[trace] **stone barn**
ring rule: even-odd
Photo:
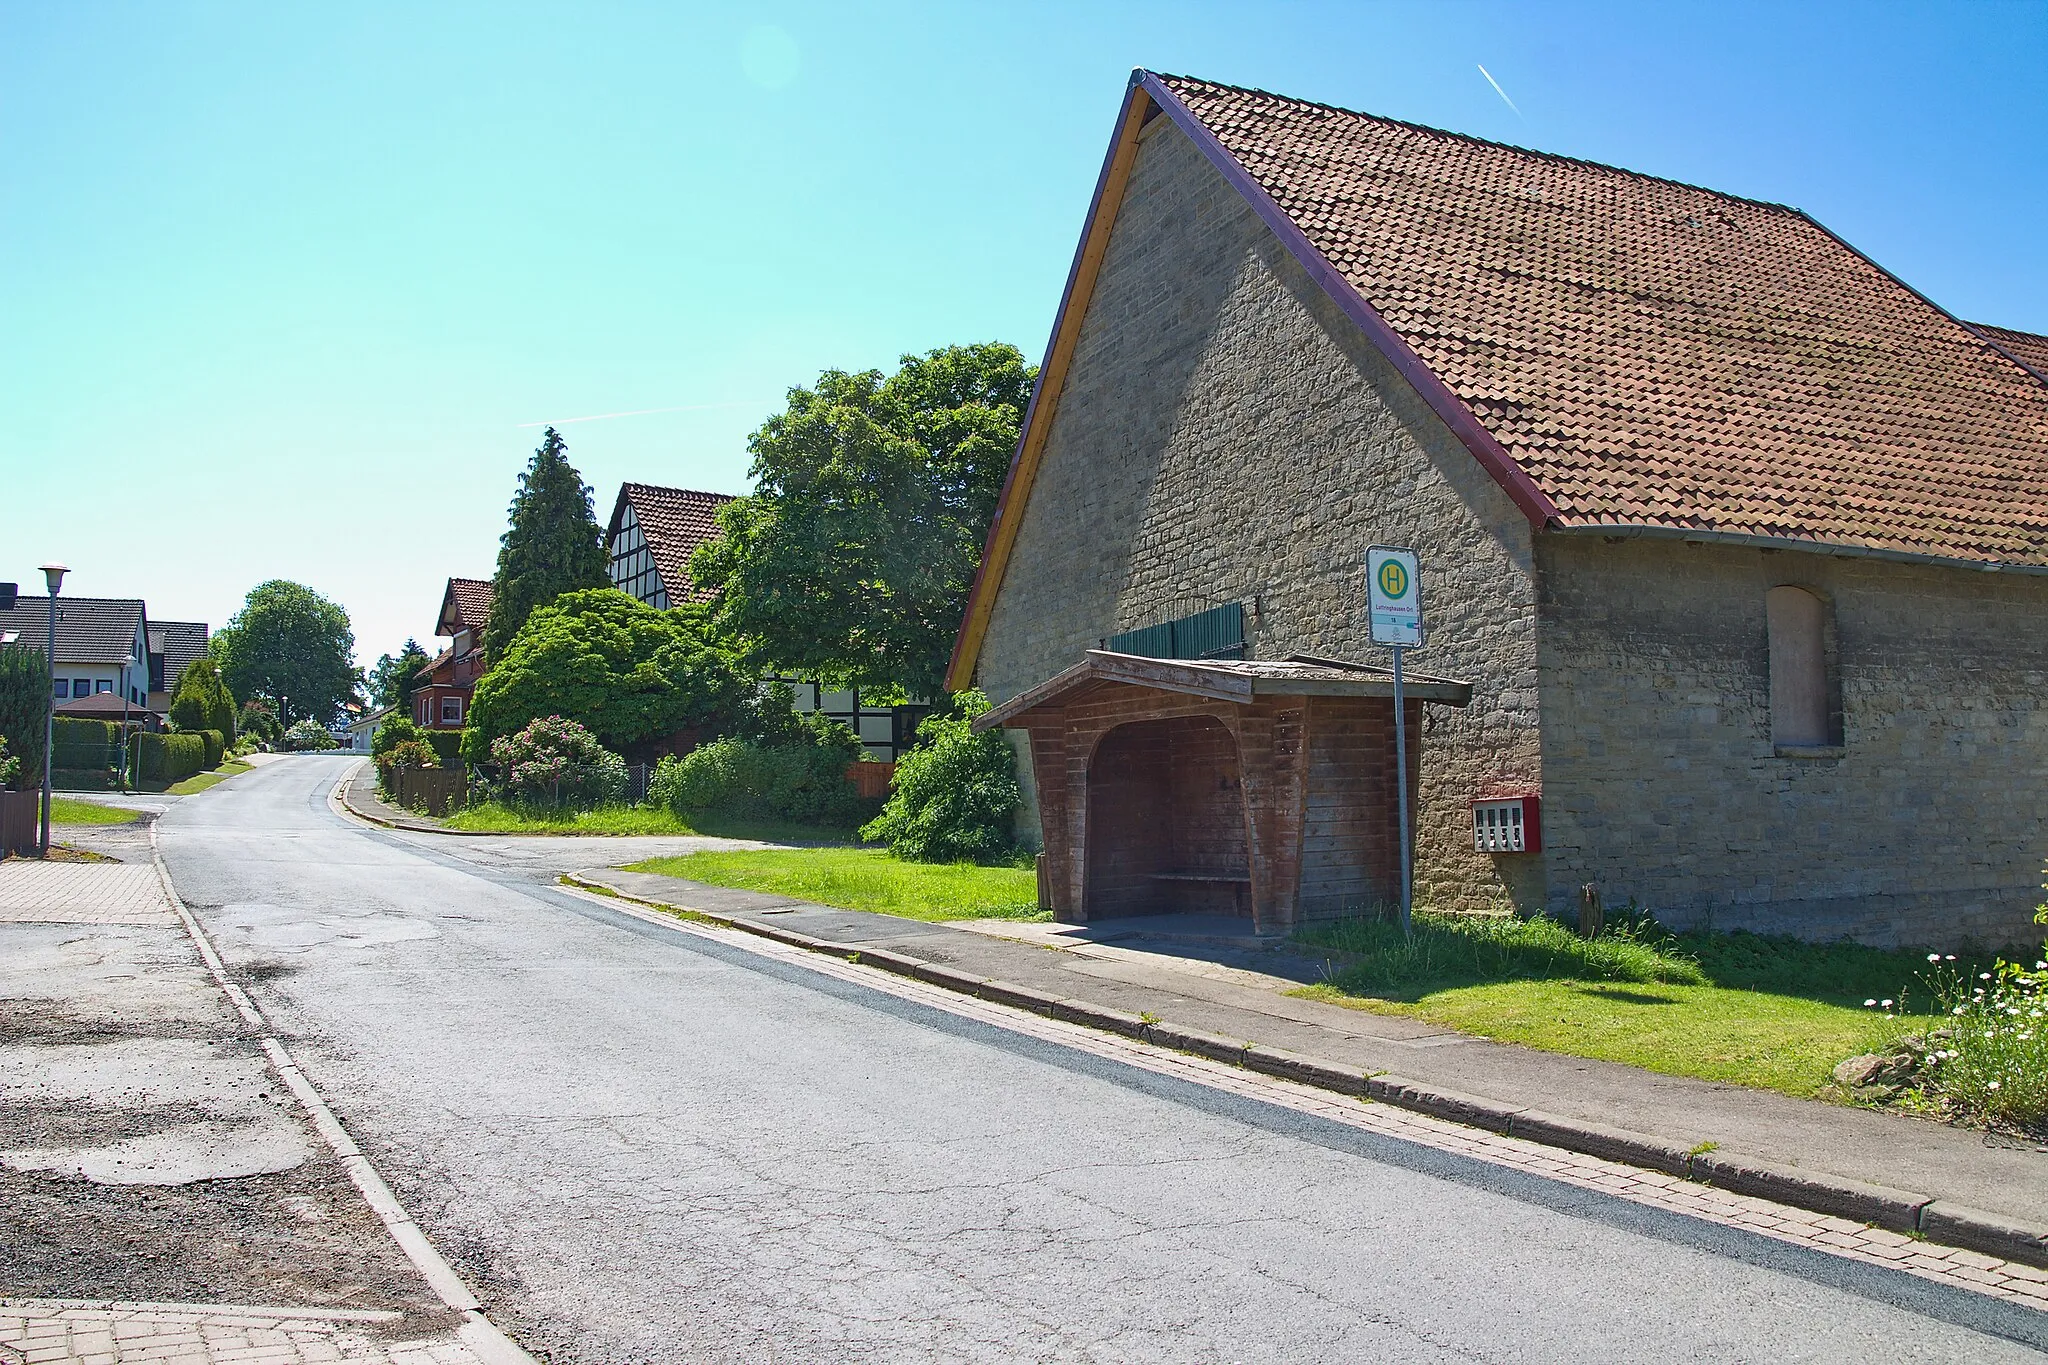
[[[2048,340],[1957,320],[1795,209],[1259,92],[1138,71],[1118,118],[952,663],[951,686],[983,688],[1022,753],[1054,908],[1068,919],[1184,907],[1243,913],[1272,928],[1389,899],[1386,654],[1366,638],[1364,550],[1376,542],[1418,550],[1428,636],[1412,718],[1417,903],[1446,909],[1568,912],[1586,883],[1674,923],[1932,946],[2029,938],[2048,834]]]

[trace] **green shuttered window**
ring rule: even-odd
[[[1131,630],[1108,638],[1102,646],[1109,651],[1148,657],[1190,659],[1243,658],[1245,654],[1244,616],[1242,603],[1229,603],[1176,619]]]

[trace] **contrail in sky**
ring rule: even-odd
[[[623,411],[546,421],[538,421],[516,424],[522,429],[552,425],[557,426],[632,416],[721,409],[749,406],[766,406],[759,402],[750,400]]]
[[[1518,117],[1522,117],[1519,109],[1498,82],[1482,64],[1477,64],[1482,75],[1507,105]]]

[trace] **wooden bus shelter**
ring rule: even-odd
[[[1041,889],[1057,920],[1088,921],[1123,915],[1192,912],[1249,917],[1257,933],[1285,932],[1307,919],[1357,914],[1398,901],[1398,817],[1391,673],[1369,665],[1301,656],[1280,660],[1171,660],[1090,650],[1081,662],[978,717],[976,728],[1011,727],[1028,732],[1044,838]],[[1421,759],[1421,715],[1425,703],[1465,706],[1472,692],[1466,683],[1410,673],[1405,683],[1412,794]]]

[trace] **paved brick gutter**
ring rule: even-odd
[[[1370,1015],[1245,984],[1241,972],[1145,966],[1143,952],[1101,957],[976,932],[614,869],[593,869],[565,878],[571,884],[698,916],[817,953],[846,958],[956,991],[1293,1080],[1624,1163],[2034,1266],[2048,1266],[2048,1153],[1943,1125],[1494,1043],[1407,1020]]]

